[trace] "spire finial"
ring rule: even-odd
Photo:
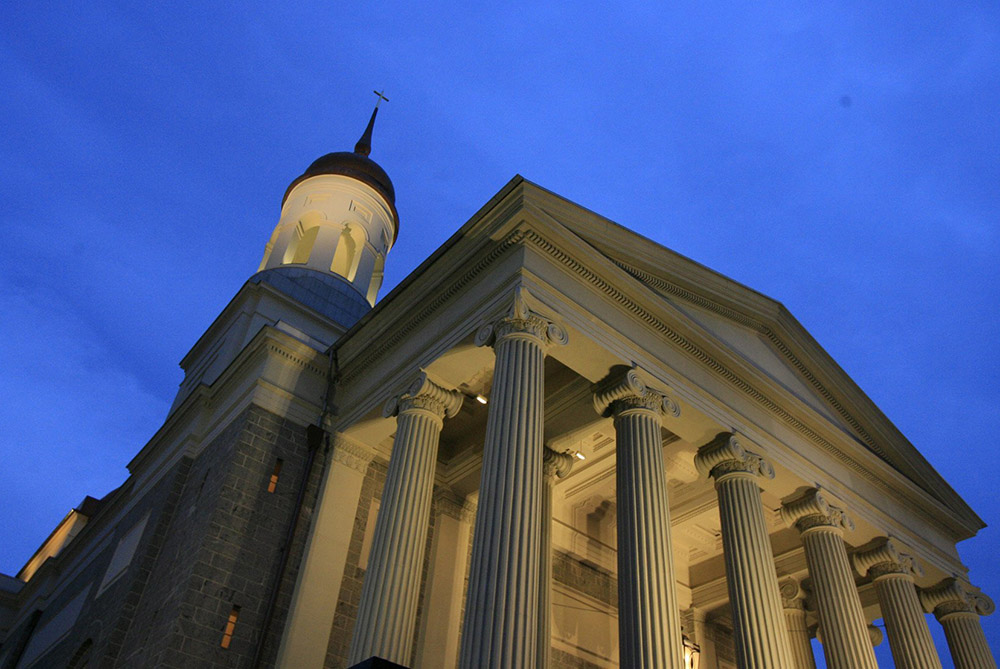
[[[378,97],[376,104],[368,124],[363,134],[356,144],[354,152],[367,157],[371,151],[371,140],[374,122],[378,111],[379,106],[382,101],[388,101],[388,97],[384,96],[384,91],[373,91]]]

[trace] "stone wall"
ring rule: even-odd
[[[135,615],[137,604],[149,580],[150,572],[158,554],[188,472],[190,460],[183,459],[141,496],[104,539],[99,536],[106,531],[115,513],[134,494],[128,482],[105,497],[99,510],[63,554],[48,561],[22,590],[22,595],[28,595],[32,588],[50,578],[65,578],[45,604],[41,612],[28,614],[17,628],[10,633],[4,644],[5,649],[33,652],[30,646],[32,638],[45,635],[45,626],[82,592],[88,593],[74,625],[65,636],[34,659],[35,666],[66,666],[81,649],[87,648],[91,658],[101,658],[101,665],[113,665],[120,651],[124,637]],[[109,564],[121,538],[146,518],[143,531],[130,560],[120,574],[101,589]],[[12,652],[4,658],[3,668],[13,667],[16,653]]]
[[[303,474],[307,453],[304,427],[252,405],[238,417],[194,460],[161,551],[124,644],[119,664],[134,667],[247,666],[255,653],[269,595]],[[270,630],[270,656],[276,652],[274,636],[280,634],[308,523],[300,525]],[[232,607],[240,607],[239,617],[228,649],[220,644]],[[314,505],[318,476],[315,466],[302,512],[307,519]],[[277,457],[284,461],[274,493],[266,491]]]

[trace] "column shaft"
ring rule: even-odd
[[[484,446],[479,503],[476,519],[469,587],[462,638],[460,666],[470,669],[505,667],[534,667],[537,663],[539,586],[541,559],[541,526],[538,519],[541,508],[543,428],[543,351],[541,338],[525,333],[507,332],[495,343],[496,360]]]
[[[742,668],[765,668],[791,666],[792,660],[787,633],[782,622],[783,617],[772,551],[758,485],[753,474],[738,472],[721,476],[716,480],[729,599],[733,614],[738,666]]]
[[[537,669],[544,669],[548,668],[551,648],[551,598],[552,576],[552,511],[553,481],[551,476],[545,476],[541,504],[540,520],[542,528],[541,547],[539,610],[539,633]]]
[[[410,665],[423,562],[433,490],[438,441],[442,425],[442,416],[424,408],[408,408],[400,412],[394,446],[372,542],[350,654],[350,663],[354,664],[375,656],[403,665]]]
[[[842,535],[840,529],[829,525],[820,525],[801,532],[820,623],[824,653],[829,669],[876,669],[877,665]]]
[[[735,434],[721,432],[714,440],[699,449],[694,462],[698,471],[714,478],[718,500],[728,591],[733,618],[737,665],[744,669],[791,667],[793,662],[787,629],[783,621],[782,604],[768,531],[757,480],[758,475],[773,479],[774,469],[760,456],[746,451]]]
[[[785,607],[784,616],[793,658],[793,668],[798,669],[817,669],[811,643],[811,639],[806,619],[806,612],[801,608],[791,608]]]
[[[875,587],[886,628],[893,659],[897,669],[941,669],[941,663],[935,647],[923,612],[918,599],[913,578],[907,574],[893,573],[880,576],[875,579]]]
[[[997,665],[987,642],[979,620],[979,616],[992,614],[996,606],[989,597],[966,582],[952,578],[948,578],[932,588],[922,589],[918,594],[925,611],[932,611],[943,627],[953,661],[956,669],[996,669]]]
[[[619,596],[619,650],[621,666],[641,668],[683,667],[683,655],[680,619],[670,541],[670,526],[666,479],[663,461],[660,415],[647,408],[616,409],[617,473],[618,592]]]
[[[956,612],[938,616],[945,634],[952,659],[956,669],[996,669],[997,666],[988,644],[977,613],[971,612]]]

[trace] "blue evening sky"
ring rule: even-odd
[[[994,264],[1000,248],[1000,10],[993,2],[720,2],[693,3],[500,3],[501,9],[469,9],[474,3],[194,3],[8,2],[0,16],[0,456],[0,571],[14,574],[64,514],[87,494],[99,497],[124,481],[126,463],[160,426],[182,375],[176,364],[259,263],[285,188],[320,153],[351,148],[370,114],[373,87],[385,88],[390,101],[380,113],[372,154],[396,183],[402,231],[387,264],[387,289],[404,277],[516,173],[783,302],[991,527],[960,548],[975,583],[1000,600],[997,554],[1000,300]],[[994,647],[1000,648],[1000,614],[983,620]]]

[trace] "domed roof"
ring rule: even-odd
[[[303,174],[294,180],[287,189],[282,200],[283,204],[294,187],[306,179],[316,176],[330,174],[351,177],[374,188],[387,201],[398,231],[398,214],[395,207],[395,197],[394,186],[384,169],[368,157],[371,150],[371,139],[373,127],[378,108],[376,107],[362,136],[357,143],[353,152],[332,152],[320,157],[310,164]]]

